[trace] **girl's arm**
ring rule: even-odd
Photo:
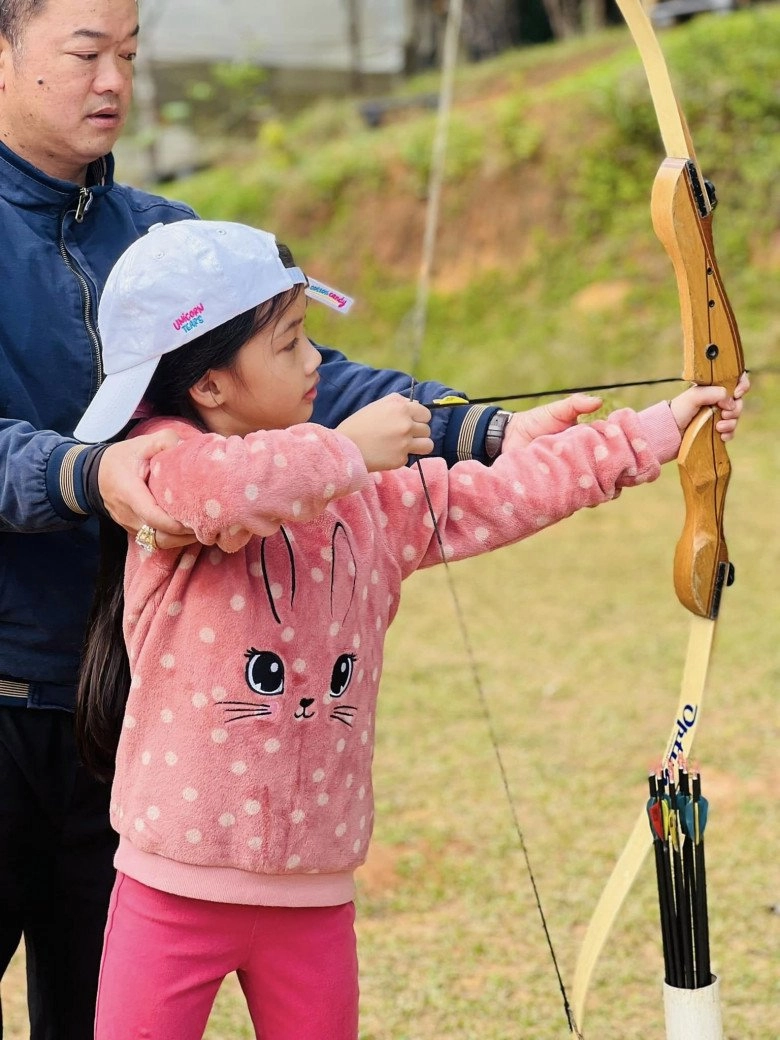
[[[337,432],[309,423],[282,430],[262,431],[242,437],[205,433],[181,419],[154,419],[136,429],[146,434],[162,428],[173,430],[180,438],[179,444],[152,457],[147,484],[159,505],[175,519],[191,528],[201,544],[218,544],[227,551],[234,551],[246,543],[251,535],[271,535],[284,523],[309,520],[323,512],[330,501],[359,490],[369,480],[361,453],[352,441]]]
[[[537,438],[528,445],[521,436],[508,435],[501,455],[490,468],[471,462],[459,463],[448,472],[440,460],[423,460],[422,465],[429,496],[448,561],[475,556],[522,539],[586,507],[592,507],[617,497],[621,489],[657,479],[661,464],[675,457],[680,445],[680,431],[669,406],[663,402],[639,414],[627,409],[616,412],[605,420],[576,425],[557,434]],[[405,577],[417,569],[443,562],[417,468],[375,475],[385,538]]]

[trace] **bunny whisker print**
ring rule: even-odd
[[[352,726],[354,716],[358,710],[357,706],[347,705],[343,705],[333,709],[330,717],[350,727]]]
[[[225,714],[232,715],[226,722],[233,722],[248,718],[259,718],[271,716],[272,712],[268,706],[263,704],[252,704],[249,702],[236,702],[236,707],[226,706],[224,708]]]
[[[123,253],[107,283],[98,312],[107,377],[92,405],[86,427],[105,440],[117,433],[116,393],[127,410],[144,400],[144,415],[130,435],[167,434],[166,444],[149,459],[147,489],[160,507],[193,531],[193,543],[164,549],[128,538],[125,557],[105,570],[118,578],[94,608],[102,626],[89,631],[80,699],[87,707],[100,692],[100,660],[126,649],[116,639],[105,645],[106,618],[122,621],[129,668],[111,796],[111,821],[119,836],[117,877],[101,974],[94,1040],[128,1040],[139,1035],[199,1040],[208,1011],[196,965],[209,961],[211,1001],[222,977],[238,969],[258,1036],[268,1019],[281,1024],[274,1035],[304,1040],[357,1040],[358,976],[354,923],[355,871],[366,859],[374,821],[372,774],[376,712],[386,632],[398,609],[403,580],[421,568],[472,557],[518,541],[584,508],[607,502],[628,487],[654,480],[680,447],[680,433],[703,405],[721,402],[729,435],[741,408],[718,388],[696,388],[638,413],[625,409],[586,425],[576,419],[600,407],[598,399],[578,394],[536,415],[534,437],[509,423],[502,450],[491,464],[424,459],[425,491],[406,458],[429,437],[430,410],[400,395],[389,395],[346,419],[334,430],[311,422],[321,356],[304,334],[307,279],[270,234],[233,223],[182,221],[153,230]],[[133,963],[133,987],[127,992],[128,951],[145,950]],[[199,319],[190,332],[172,327],[181,314]],[[89,763],[89,729],[79,736]]]

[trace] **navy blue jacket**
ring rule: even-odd
[[[86,495],[85,466],[95,449],[73,440],[72,431],[103,378],[95,309],[109,270],[126,247],[153,224],[195,216],[189,207],[113,182],[112,156],[91,165],[86,188],[48,177],[0,144],[0,704],[71,708],[82,642],[98,562],[97,521]],[[409,390],[409,377],[402,373],[367,369],[323,347],[328,373],[320,384],[314,420],[333,427],[359,407],[390,392]],[[437,451],[452,461],[459,457],[482,457],[485,427],[494,409],[460,409],[434,411]],[[436,382],[417,389],[417,399],[430,400],[449,391]]]

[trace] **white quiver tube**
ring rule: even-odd
[[[719,979],[714,975],[709,986],[693,989],[673,987],[664,982],[664,1002],[666,1033],[666,1040],[723,1040],[719,986]]]

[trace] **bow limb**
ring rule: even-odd
[[[653,186],[651,210],[654,229],[672,262],[678,286],[683,332],[683,377],[698,384],[722,385],[732,393],[745,367],[738,330],[717,266],[712,239],[712,213],[714,198],[699,169],[686,122],[676,101],[665,60],[649,20],[639,0],[616,0],[637,46],[646,73],[667,158],[662,163]],[[723,507],[731,468],[726,449],[715,428],[716,409],[705,408],[687,429],[677,458],[686,509],[684,528],[675,552],[674,581],[678,600],[693,614],[679,702],[663,758],[665,763],[690,754],[700,718],[722,589],[734,579],[723,533]],[[587,991],[598,957],[651,844],[644,806],[589,921],[574,973],[572,1003],[575,1022],[582,1028]]]

